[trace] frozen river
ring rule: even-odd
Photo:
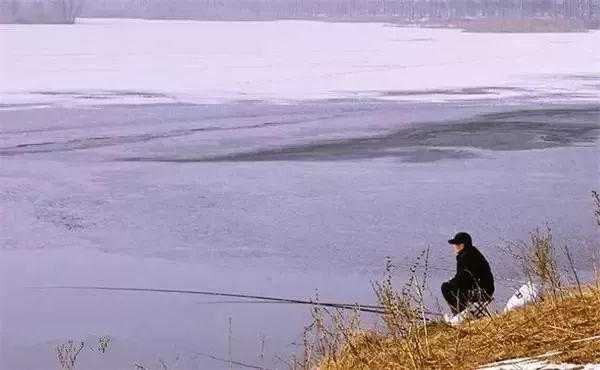
[[[597,81],[590,80],[599,70],[598,50],[600,32],[555,34],[512,34],[464,33],[459,30],[408,28],[376,23],[334,23],[302,21],[246,22],[148,21],[141,20],[85,19],[71,27],[52,25],[0,25],[0,90],[4,102],[51,101],[90,103],[127,101],[214,102],[226,100],[254,100],[285,101],[370,97],[400,100],[441,100],[465,97],[474,98],[533,96],[555,98],[555,94],[570,94],[570,99],[592,99],[598,97]]]
[[[454,265],[445,239],[458,230],[469,230],[491,261],[499,280],[498,302],[502,303],[513,285],[514,271],[498,248],[510,240],[524,239],[533,228],[549,223],[559,244],[571,245],[579,269],[589,272],[593,251],[599,249],[598,233],[592,217],[591,189],[598,188],[599,33],[501,35],[393,27],[379,24],[295,22],[183,22],[115,20],[86,20],[73,27],[0,25],[0,369],[46,370],[56,362],[53,347],[69,338],[79,340],[110,334],[115,343],[105,358],[89,352],[82,355],[82,369],[133,369],[136,362],[158,369],[162,358],[172,369],[209,369],[229,366],[210,357],[227,358],[230,338],[232,358],[259,366],[262,337],[267,368],[286,368],[284,360],[297,351],[309,313],[307,307],[240,303],[217,299],[149,294],[31,290],[26,287],[45,285],[99,285],[211,290],[303,298],[319,295],[322,300],[372,302],[371,281],[381,276],[386,255],[398,262],[397,278],[402,280],[405,264],[430,245],[433,269],[430,302],[438,296],[438,283],[449,276]]]

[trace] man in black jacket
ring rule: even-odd
[[[463,311],[470,303],[490,301],[494,292],[494,279],[488,262],[478,249],[472,245],[472,240],[470,235],[461,231],[452,239],[448,240],[449,244],[453,245],[457,261],[457,268],[456,275],[450,280],[442,284],[441,288],[443,296],[448,303],[454,315]]]

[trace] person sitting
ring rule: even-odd
[[[459,232],[451,239],[447,242],[453,246],[456,256],[457,264],[456,275],[450,280],[441,284],[441,289],[443,296],[449,305],[453,315],[456,315],[462,312],[472,304],[477,302],[486,305],[491,301],[494,291],[494,278],[488,262],[481,252],[472,244],[472,240],[470,234],[463,232]]]

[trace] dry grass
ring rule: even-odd
[[[531,232],[528,241],[509,242],[504,252],[516,262],[520,268],[524,279],[538,285],[544,294],[556,296],[562,292],[563,282],[561,276],[561,270],[557,261],[557,249],[554,243],[550,227],[546,225],[545,229],[538,228]],[[568,248],[564,247],[570,262],[571,258]]]
[[[585,288],[582,295],[576,290],[565,292],[557,301],[553,298],[502,315],[494,316],[454,327],[435,322],[423,326],[417,333],[421,343],[427,342],[427,357],[417,364],[406,350],[408,338],[399,338],[376,332],[357,332],[340,350],[335,358],[330,357],[323,359],[320,369],[409,369],[442,368],[469,369],[497,361],[519,357],[530,357],[556,351],[562,352],[550,360],[574,363],[600,362],[600,339],[576,342],[582,339],[600,335],[600,288],[596,285]]]
[[[106,354],[110,348],[112,340],[110,336],[99,336],[94,346],[81,340],[77,342],[69,340],[56,346],[56,354],[58,362],[58,368],[61,370],[76,370],[78,367],[78,363],[81,353],[82,355],[85,351],[94,352],[101,355]]]
[[[65,343],[57,345],[56,350],[57,357],[61,370],[72,370],[76,369],[77,360],[81,352],[84,348],[85,344],[83,341],[76,343],[70,340]]]
[[[596,221],[598,226],[600,226],[600,194],[596,191],[592,191],[592,195],[594,204],[594,217]]]
[[[425,249],[417,258],[415,263],[409,267],[410,278],[402,287],[400,291],[395,290],[392,283],[393,267],[390,259],[387,260],[385,278],[380,282],[373,283],[373,287],[379,303],[386,311],[381,317],[385,328],[385,334],[380,337],[387,338],[396,343],[397,347],[410,361],[413,367],[418,367],[430,357],[428,314],[427,310],[424,304],[424,296],[428,278],[429,256],[429,250]],[[292,368],[306,369],[318,367],[325,358],[327,363],[335,364],[343,362],[348,358],[352,358],[354,362],[361,364],[369,364],[372,360],[372,354],[370,350],[365,350],[365,339],[372,336],[373,332],[365,332],[360,329],[360,323],[358,311],[349,316],[340,311],[332,312],[316,306],[313,310],[313,323],[306,328],[304,339],[304,357],[299,361],[294,361]]]

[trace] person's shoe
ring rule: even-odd
[[[444,314],[443,317],[444,321],[448,324],[454,326],[461,324],[462,322],[466,320],[467,316],[470,313],[466,310],[454,316],[448,314]]]
[[[451,321],[453,316],[449,314],[444,314],[443,317],[444,322],[448,324],[451,324]]]

